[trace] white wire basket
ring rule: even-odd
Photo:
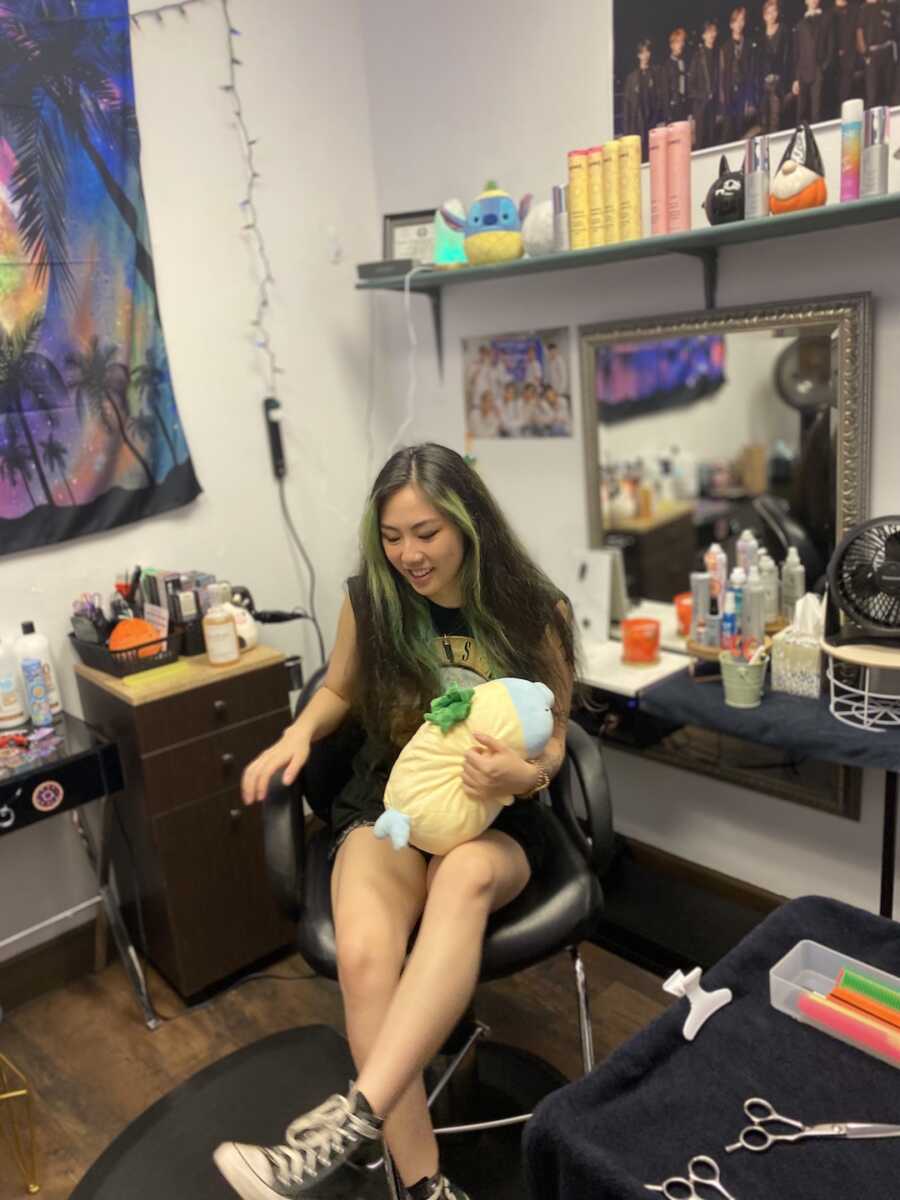
[[[826,673],[830,690],[830,711],[835,718],[847,725],[877,733],[900,727],[900,649],[892,645],[837,643],[823,639],[821,645],[826,658]]]

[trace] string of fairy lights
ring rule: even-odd
[[[243,229],[252,240],[258,264],[258,285],[255,309],[251,324],[255,344],[264,362],[268,394],[279,400],[279,377],[284,373],[277,355],[269,322],[272,290],[275,284],[272,261],[261,223],[257,202],[257,190],[262,177],[258,169],[256,151],[259,139],[253,136],[247,122],[238,73],[242,63],[238,51],[238,43],[241,33],[232,20],[229,0],[217,0],[222,14],[226,33],[228,79],[220,87],[230,98],[245,171],[245,191],[239,203],[244,219]],[[216,0],[175,0],[168,3],[133,11],[129,17],[135,29],[140,30],[144,22],[151,20],[162,25],[168,17],[175,16],[188,20],[190,8],[198,4],[207,4]]]
[[[269,323],[272,291],[275,281],[269,249],[261,223],[257,200],[257,191],[262,177],[258,169],[256,150],[258,140],[249,129],[239,82],[239,70],[243,65],[238,53],[238,41],[242,32],[235,26],[231,12],[231,0],[175,0],[130,12],[132,27],[139,31],[147,20],[163,25],[168,17],[174,16],[187,20],[191,8],[198,4],[217,3],[222,15],[225,29],[228,70],[226,82],[219,86],[230,99],[245,170],[245,191],[239,202],[244,221],[243,230],[251,238],[256,254],[258,270],[258,287],[252,327],[255,344],[264,365],[268,396],[279,402],[279,377],[284,373],[277,356]],[[283,477],[278,479],[280,502],[289,537],[300,556],[309,580],[308,613],[302,614],[310,620],[316,633],[321,661],[325,665],[325,649],[316,611],[316,571],[289,512]]]

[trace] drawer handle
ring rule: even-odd
[[[229,770],[233,768],[235,763],[235,755],[229,751],[221,755],[221,762],[224,769]]]
[[[220,699],[216,699],[213,704],[213,708],[214,714],[221,719],[227,715],[227,701]]]

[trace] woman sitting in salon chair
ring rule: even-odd
[[[353,711],[366,730],[366,742],[354,762],[353,778],[334,803],[332,897],[339,974],[349,1040],[359,1076],[347,1095],[334,1096],[290,1124],[284,1144],[265,1147],[225,1143],[216,1151],[216,1164],[243,1200],[305,1196],[347,1161],[367,1158],[383,1137],[411,1200],[465,1200],[464,1194],[442,1175],[421,1073],[467,1007],[476,983],[488,916],[520,894],[542,861],[542,839],[533,799],[562,765],[573,677],[573,635],[565,599],[522,549],[478,475],[453,451],[430,443],[400,451],[387,462],[374,484],[362,521],[360,571],[350,582],[324,684],[281,739],[248,767],[242,784],[245,803],[263,801],[272,775],[283,769],[286,784],[296,779],[308,758],[311,743],[332,734]],[[433,698],[453,679],[470,686],[501,675],[544,681],[556,696],[554,733],[539,761],[527,761],[488,737],[466,756],[464,786],[473,797],[518,796],[486,833],[439,858],[410,847],[399,851],[373,834],[390,768]],[[407,961],[408,938],[419,921],[419,932]]]

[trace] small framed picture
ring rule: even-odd
[[[383,258],[387,260],[410,259],[417,264],[426,265],[432,264],[434,259],[434,219],[436,209],[414,212],[385,215],[383,230]]]

